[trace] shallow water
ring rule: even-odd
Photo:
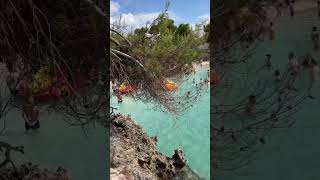
[[[54,114],[49,114],[46,112],[40,110],[40,129],[34,131],[26,132],[24,128],[24,122],[21,111],[13,110],[6,116],[6,128],[4,132],[0,137],[0,141],[4,141],[16,146],[25,146],[25,154],[12,153],[14,162],[19,163],[31,162],[35,164],[39,164],[42,167],[48,168],[54,171],[60,166],[68,170],[72,177],[72,179],[78,180],[101,179],[106,179],[106,173],[107,165],[106,161],[107,155],[106,139],[107,137],[105,129],[101,126],[92,127],[87,127],[86,130],[87,134],[84,133],[81,127],[72,127],[62,120],[61,116]],[[4,126],[3,119],[0,123],[0,129]]]
[[[229,175],[220,175],[215,178],[218,180],[276,180],[311,180],[320,179],[319,168],[319,157],[320,147],[316,137],[320,137],[320,130],[319,132],[320,123],[319,119],[320,115],[320,87],[318,82],[315,87],[310,93],[318,99],[314,100],[306,100],[298,113],[294,115],[296,123],[293,127],[283,132],[274,132],[271,136],[266,139],[267,143],[255,156],[251,164],[241,169],[235,174],[229,173]],[[312,50],[312,45],[310,39],[310,34],[312,25],[316,25],[320,28],[320,22],[316,15],[316,10],[312,10],[300,14],[292,20],[284,19],[277,26],[276,39],[273,43],[267,42],[262,44],[253,57],[254,60],[263,63],[265,54],[271,52],[273,63],[282,68],[287,62],[287,58],[289,51],[293,51],[296,55],[303,55],[307,52],[311,52],[316,60],[319,62],[319,53]]]
[[[183,113],[183,115],[175,117],[165,112],[153,109],[151,104],[145,104],[127,97],[123,98],[123,103],[118,104],[114,95],[111,99],[111,104],[118,108],[118,112],[125,114],[130,114],[137,123],[142,126],[143,130],[150,136],[158,135],[158,148],[160,152],[170,157],[173,155],[174,149],[179,148],[183,149],[188,160],[192,170],[202,177],[209,179],[210,177],[210,122],[209,103],[210,101],[209,86],[197,101],[194,102],[194,106]],[[194,85],[191,80],[195,78],[197,83],[202,78],[206,77],[208,67],[200,70],[186,82],[180,86],[180,90]]]

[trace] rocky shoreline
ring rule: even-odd
[[[144,133],[141,127],[134,122],[130,116],[125,116],[118,114],[111,117],[110,131],[111,135],[110,140],[110,172],[111,180],[163,180],[161,179],[169,180],[171,179],[176,180],[180,179],[187,180],[203,180],[198,176],[188,167],[183,151],[180,149],[176,149],[172,157],[168,157],[157,151],[157,137],[150,137]]]
[[[33,163],[27,163],[18,166],[14,168],[15,167],[1,168],[0,171],[0,179],[3,180],[71,180],[72,178],[68,172],[68,171],[60,167],[55,171],[51,171],[45,168],[41,168],[40,166],[32,164]]]

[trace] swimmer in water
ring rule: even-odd
[[[267,54],[266,57],[265,64],[266,68],[267,66],[268,68],[272,66],[271,59],[271,54]]]
[[[119,91],[117,94],[118,103],[122,103],[123,101],[123,99]]]
[[[189,90],[186,94],[187,97],[190,97],[191,94]]]
[[[23,113],[22,115],[25,121],[25,128],[26,130],[33,129],[39,129],[40,127],[39,115],[39,111],[34,105],[34,101],[32,96],[30,96],[26,101],[23,107]]]
[[[288,57],[289,61],[288,64],[289,68],[289,72],[290,71],[292,75],[297,75],[299,68],[299,64],[294,55],[293,52],[291,52]]]
[[[313,82],[318,81],[319,81],[319,75],[320,71],[317,61],[313,60],[312,60],[311,75],[312,80]]]
[[[275,33],[273,29],[273,22],[270,22],[269,31],[269,40],[274,40],[275,36]]]
[[[256,97],[254,95],[250,95],[249,98],[249,100],[247,104],[246,109],[247,114],[251,116],[255,114],[256,112]]]
[[[274,71],[275,81],[281,81],[280,71],[279,70],[276,70]]]
[[[312,63],[312,59],[313,59],[310,54],[311,53],[307,53],[303,61],[303,65],[306,69],[307,68],[311,67]]]
[[[315,26],[312,27],[311,39],[313,43],[314,50],[318,50],[319,48],[319,34],[317,30],[317,27]]]
[[[317,0],[317,8],[318,16],[320,19],[320,0]]]

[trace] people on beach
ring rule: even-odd
[[[313,43],[314,50],[318,50],[319,46],[319,34],[317,30],[317,27],[315,26],[312,27],[311,39]]]
[[[271,67],[272,66],[271,59],[271,54],[267,54],[266,56],[265,65],[267,67]]]

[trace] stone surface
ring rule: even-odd
[[[127,180],[138,180],[179,179],[187,180],[189,179],[196,180],[201,178],[199,177],[188,168],[186,159],[182,150],[180,149],[176,149],[172,157],[168,157],[162,154],[157,151],[157,137],[150,137],[143,132],[142,128],[133,121],[130,116],[123,116],[119,114],[113,116],[110,127],[111,137],[110,159],[111,163],[111,180],[119,180],[124,178]]]

